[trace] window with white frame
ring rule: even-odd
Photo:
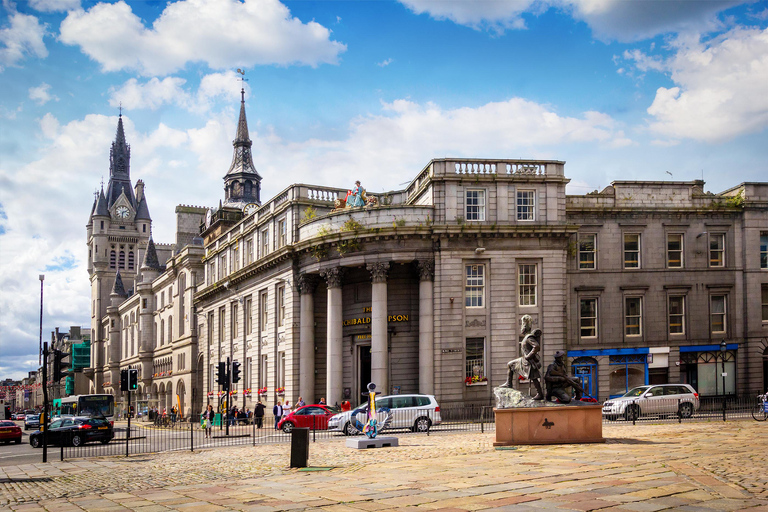
[[[238,241],[234,247],[233,246],[232,253],[232,271],[235,272],[240,269],[240,252],[239,243]]]
[[[597,298],[582,298],[580,301],[580,338],[593,338],[597,337]]]
[[[625,233],[623,236],[623,246],[624,268],[628,269],[635,268],[640,268],[640,234],[636,233]]]
[[[245,253],[246,265],[254,262],[254,251],[253,238],[248,238],[245,242]]]
[[[668,325],[670,334],[684,334],[685,330],[684,328],[685,320],[685,296],[680,295],[676,296],[669,296],[668,301]]]
[[[726,333],[726,295],[710,295],[710,325],[712,333]]]
[[[285,319],[285,286],[280,286],[277,291],[277,314],[278,326],[283,326]]]
[[[286,219],[282,218],[284,219],[279,220],[277,225],[278,233],[278,248],[285,246],[287,243],[287,226]]]
[[[521,264],[518,269],[519,306],[537,306],[537,264]]]
[[[681,268],[684,266],[683,259],[683,234],[677,233],[667,233],[667,268]]]
[[[519,190],[516,195],[516,203],[517,221],[533,221],[535,217],[534,213],[535,211],[535,190]]]
[[[762,322],[768,322],[768,284],[761,284],[761,304],[762,318]]]
[[[260,374],[259,376],[260,386],[267,389],[268,383],[268,362],[267,355],[262,355],[260,363]]]
[[[277,386],[284,388],[286,381],[286,358],[285,351],[280,351],[278,354],[278,364],[277,368],[278,372],[277,381]]]
[[[485,266],[482,264],[472,264],[465,267],[466,274],[465,287],[465,307],[472,308],[484,307],[484,297],[485,279],[484,272]]]
[[[227,276],[227,257],[226,253],[225,253],[220,256],[219,261],[219,279],[221,279]]]
[[[215,261],[210,261],[208,264],[208,276],[207,284],[211,284],[215,282],[216,281],[215,268]]]
[[[477,338],[466,338],[465,363],[465,384],[470,385],[487,381],[485,369],[485,339],[481,337]]]
[[[245,319],[245,334],[252,334],[252,297],[248,296],[244,302],[245,311],[244,309]]]
[[[596,268],[596,244],[597,234],[579,234],[579,269],[583,270]]]
[[[266,332],[268,325],[268,295],[266,291],[265,291],[260,294],[260,303],[261,317],[260,319],[261,323],[260,327],[263,332]]]
[[[238,327],[239,321],[238,308],[238,304],[232,304],[231,311],[231,337],[234,341],[238,336]]]
[[[625,336],[640,336],[642,333],[642,297],[625,297]]]
[[[768,269],[768,232],[761,232],[760,237],[760,269]]]
[[[466,221],[485,221],[485,190],[474,189],[466,190]]]
[[[725,233],[713,233],[709,235],[709,267],[725,267]]]
[[[260,257],[265,257],[269,252],[269,246],[270,248],[269,239],[269,229],[265,229],[261,231],[261,250]]]
[[[247,356],[246,363],[244,369],[244,386],[243,384],[244,389],[251,389],[253,386],[253,377],[252,358]]]

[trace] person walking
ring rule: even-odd
[[[255,416],[256,425],[259,429],[263,427],[263,419],[265,412],[266,406],[259,399],[256,405],[254,414]]]
[[[283,413],[282,402],[278,400],[278,402],[273,406],[274,426],[274,430],[278,430],[278,423],[279,423]]]
[[[209,404],[203,414],[203,426],[205,433],[205,438],[211,438],[212,427],[215,417],[215,413],[213,409],[212,405]]]

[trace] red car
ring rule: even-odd
[[[290,434],[294,427],[324,430],[328,429],[328,421],[330,417],[338,413],[340,411],[326,405],[313,404],[300,407],[296,409],[280,420],[277,427]]]
[[[21,428],[11,421],[7,420],[0,420],[0,441],[4,441],[6,444],[10,444],[12,440],[19,444],[21,443],[22,436],[22,432]]]

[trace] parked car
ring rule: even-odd
[[[662,385],[647,385],[634,388],[621,397],[609,399],[603,404],[602,415],[609,420],[615,420],[619,418],[624,418],[631,421],[637,419],[643,415],[654,415],[677,414],[684,418],[690,418],[699,408],[699,395],[689,384],[664,384]]]
[[[40,424],[40,415],[36,414],[26,414],[24,421],[24,430],[27,430],[31,428],[39,428]]]
[[[328,427],[328,421],[331,417],[339,412],[339,410],[331,406],[316,404],[299,407],[280,420],[277,427],[289,434],[295,427],[304,428],[311,428],[319,430],[326,430]]]
[[[392,421],[389,426],[390,429],[407,428],[417,432],[425,432],[433,425],[441,424],[440,408],[434,396],[430,395],[413,394],[411,395],[393,395],[377,397],[375,402],[377,410],[382,409],[389,409],[393,416]],[[352,420],[353,413],[360,412],[358,419],[362,422],[364,414],[367,410],[367,401],[355,409],[334,415],[328,421],[328,431],[341,431],[346,435],[355,435],[359,433]]]
[[[22,443],[21,442],[22,436],[22,431],[20,427],[16,425],[13,421],[7,420],[0,420],[0,441],[4,441],[7,445],[14,441],[18,444]]]
[[[104,444],[109,443],[114,436],[113,427],[108,420],[99,418],[74,417],[76,418],[64,418],[53,421],[49,426],[48,435],[48,444],[70,444],[76,447],[91,441],[99,441]],[[30,444],[34,449],[42,446],[44,432],[41,430],[30,434]]]

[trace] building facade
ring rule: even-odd
[[[745,183],[716,195],[703,191],[704,182],[615,182],[601,192],[569,197],[564,161],[436,159],[428,163],[405,189],[370,195],[364,207],[346,208],[347,189],[294,183],[262,204],[261,179],[253,164],[243,98],[230,169],[224,175],[224,193],[217,208],[179,207],[176,245],[156,247],[142,226],[151,222],[132,201],[146,198],[138,184],[134,194],[99,194],[89,228],[89,246],[93,248],[94,350],[93,389],[114,392],[120,368],[139,367],[144,399],[165,406],[180,402],[184,414],[199,412],[205,403],[252,408],[258,399],[270,405],[280,400],[358,401],[371,380],[383,393],[434,393],[442,403],[491,403],[494,388],[507,380],[507,362],[519,356],[520,318],[528,314],[543,332],[542,355],[547,365],[557,350],[567,350],[570,371],[581,378],[591,395],[602,400],[642,383],[690,382],[704,395],[755,392],[768,383],[768,183]],[[216,382],[217,365],[228,360],[241,363],[243,375],[227,399]],[[110,251],[125,243],[128,230],[142,266],[132,268],[95,250],[96,243]],[[109,222],[103,237],[97,240],[95,227],[100,213]],[[112,218],[119,206],[129,208],[126,220]],[[728,374],[723,391],[715,358]],[[119,124],[116,147],[122,147]],[[725,339],[727,352],[718,351]]]

